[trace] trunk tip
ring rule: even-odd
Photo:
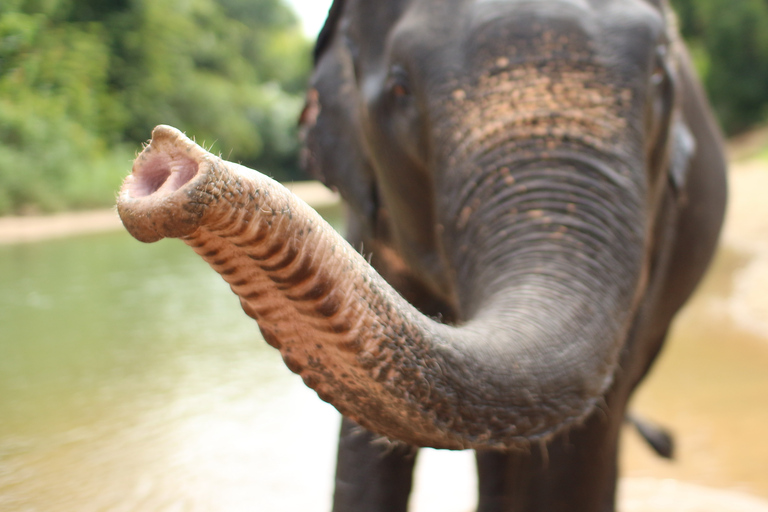
[[[180,138],[187,139],[183,132],[173,126],[160,124],[156,126],[152,131],[152,138],[150,143],[154,142],[165,141],[172,141]]]
[[[135,160],[131,176],[126,180],[123,189],[132,199],[140,198],[160,193],[160,195],[170,195],[190,181],[196,176],[203,158],[203,151],[194,151],[196,144],[183,134],[179,129],[166,125],[160,125],[154,128],[151,141]]]
[[[161,124],[153,130],[151,140],[134,161],[132,172],[125,180],[117,199],[117,208],[123,224],[133,237],[145,242],[151,242],[166,237],[177,237],[185,235],[196,226],[197,213],[185,211],[181,206],[187,198],[188,193],[180,193],[181,189],[195,188],[190,184],[205,168],[204,164],[208,154],[176,128]]]

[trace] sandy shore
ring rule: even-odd
[[[71,236],[107,232],[121,229],[122,225],[114,209],[64,213],[44,216],[0,217],[0,244],[24,243]],[[285,185],[292,191],[315,208],[320,208],[336,204],[339,200],[338,195],[332,192],[317,182],[293,182]]]
[[[669,479],[639,478],[622,478],[619,487],[619,511],[624,512],[768,512],[768,502],[758,498],[736,491],[715,489]]]
[[[0,217],[0,244],[8,244],[30,242],[76,235],[105,232],[120,229],[122,225],[114,209],[100,210],[64,213],[44,216]]]
[[[747,257],[748,263],[736,273],[733,283],[733,290],[729,305],[730,313],[741,326],[764,338],[768,338],[768,296],[765,292],[768,288],[768,202],[765,195],[768,190],[768,161],[754,162],[733,165],[730,177],[730,200],[727,219],[721,243]]]

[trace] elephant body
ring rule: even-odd
[[[344,418],[339,448],[334,511],[398,512],[406,510],[417,446],[476,448],[481,512],[614,510],[618,440],[629,399],[661,348],[673,318],[699,282],[713,254],[722,220],[725,200],[725,166],[721,139],[665,0],[335,0],[316,46],[314,72],[302,120],[304,165],[312,174],[339,191],[349,207],[349,243],[368,252],[373,266],[410,304],[443,324],[473,328],[484,343],[462,339],[457,372],[442,369],[446,379],[476,379],[474,361],[490,357],[495,363],[485,369],[493,386],[510,391],[510,398],[488,392],[491,402],[508,400],[516,412],[505,417],[493,412],[472,424],[464,418],[479,414],[464,404],[479,401],[466,392],[448,393],[456,403],[434,421],[455,425],[462,447],[373,427],[375,434]],[[521,343],[513,359],[506,351],[510,343]],[[381,435],[403,442],[381,442]]]

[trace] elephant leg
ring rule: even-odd
[[[402,444],[393,444],[365,430],[349,419],[343,418],[339,443],[336,476],[336,484],[333,503],[333,512],[406,512],[412,485],[412,475],[417,453],[417,448]]]
[[[596,411],[585,424],[553,439],[544,446],[532,445],[528,451],[503,452],[499,451],[477,451],[477,459],[479,488],[479,499],[478,512],[510,512],[514,511],[541,512],[612,512],[614,508],[618,439],[624,411],[622,406],[620,411]]]

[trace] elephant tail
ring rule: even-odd
[[[629,413],[626,417],[626,422],[632,425],[640,435],[660,457],[667,459],[674,459],[675,444],[673,436],[671,432],[665,428],[635,414]]]

